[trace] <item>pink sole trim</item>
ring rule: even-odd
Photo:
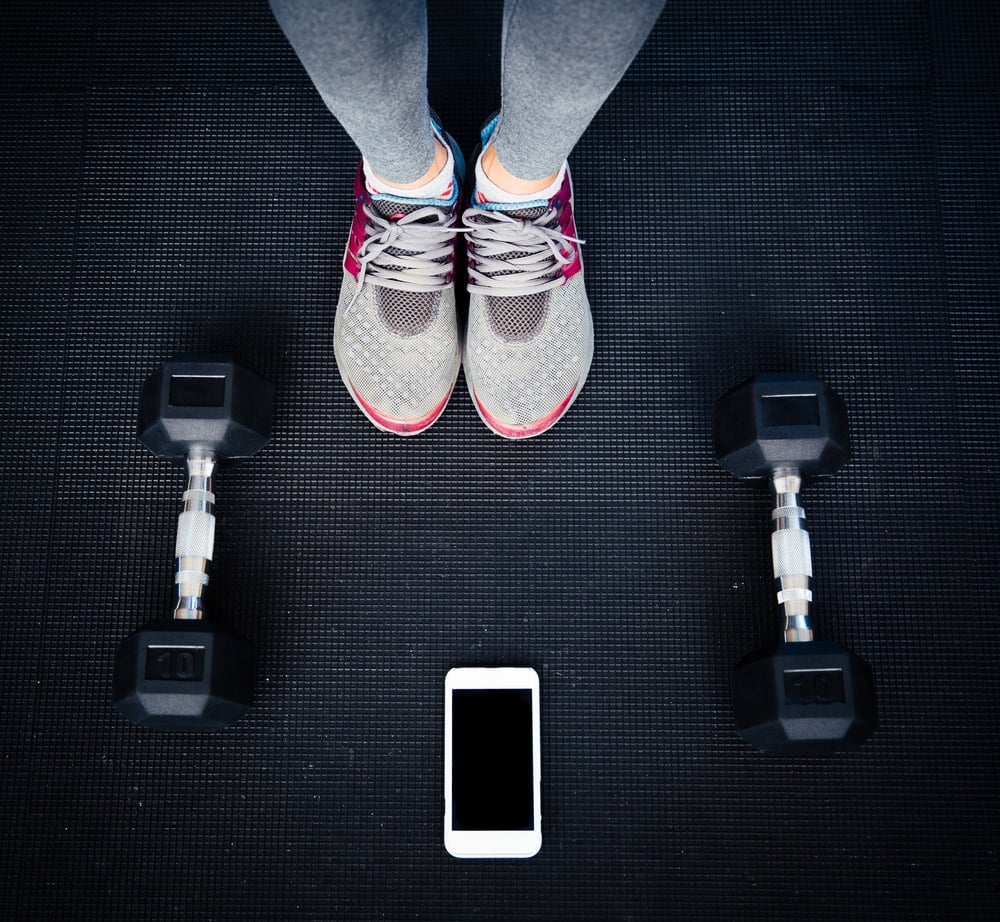
[[[573,401],[579,389],[579,382],[555,409],[542,418],[525,426],[514,426],[500,422],[485,409],[474,390],[472,395],[477,409],[485,422],[496,433],[511,439],[529,438],[541,434],[556,423],[565,412]]]
[[[416,435],[430,427],[442,413],[451,397],[452,389],[446,394],[443,400],[426,415],[414,420],[401,420],[383,414],[376,410],[362,398],[353,384],[349,381],[351,393],[355,400],[368,418],[380,429],[404,436]]]

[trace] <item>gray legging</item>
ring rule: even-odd
[[[501,116],[492,141],[501,164],[520,180],[540,180],[557,171],[640,49],[666,0],[505,0],[501,64]],[[426,174],[434,160],[434,143],[427,105],[427,21],[425,0],[270,0],[273,13],[325,102],[379,176],[393,183],[411,183]]]

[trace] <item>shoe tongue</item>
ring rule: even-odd
[[[515,219],[533,221],[545,214],[548,210],[548,205],[538,205],[533,203],[528,207],[518,207],[518,203],[491,203],[491,210],[499,211]]]
[[[372,198],[372,205],[374,210],[387,219],[392,219],[407,215],[424,208],[428,207],[426,202],[422,201],[417,202],[388,198]]]
[[[505,213],[513,217],[523,220],[534,220],[545,214],[548,210],[547,206],[535,206],[530,208],[510,209],[511,210],[504,209]]]

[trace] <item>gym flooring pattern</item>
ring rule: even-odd
[[[572,156],[597,343],[593,371],[579,402],[552,433],[520,445],[498,440],[481,425],[461,382],[441,422],[417,440],[381,436],[359,414],[337,378],[330,340],[357,153],[319,100],[262,2],[8,2],[0,16],[0,262],[5,612],[0,731],[0,917],[13,920],[644,919],[992,919],[998,902],[998,469],[1000,8],[989,2],[671,0],[651,39]],[[728,680],[735,661],[777,635],[768,545],[770,498],[735,481],[712,460],[711,404],[727,387],[759,371],[811,370],[837,389],[851,410],[855,458],[838,476],[803,492],[813,537],[818,632],[861,653],[875,671],[882,727],[859,751],[819,760],[773,759],[754,752],[733,732]],[[257,706],[229,732],[199,736],[138,731],[110,710],[111,667],[120,639],[171,608],[173,539],[183,475],[137,445],[134,426],[140,382],[166,358],[180,351],[230,351],[277,387],[275,439],[258,457],[219,474],[217,554],[207,609],[257,644]],[[456,862],[442,848],[443,678],[452,665],[533,665],[542,677],[543,851],[531,861]],[[499,3],[431,3],[431,102],[466,148],[497,101]]]

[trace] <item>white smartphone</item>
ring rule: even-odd
[[[539,678],[534,669],[525,667],[451,668],[445,680],[445,848],[455,858],[527,858],[536,854],[541,846],[540,774],[541,770]]]

